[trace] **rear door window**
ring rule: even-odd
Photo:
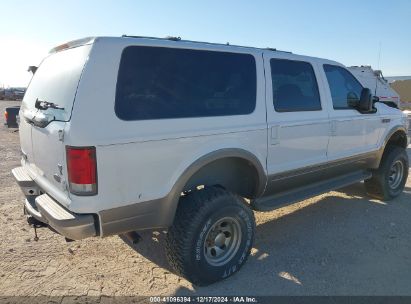
[[[313,111],[321,110],[321,104],[316,77],[313,69],[310,63],[301,61],[296,61],[281,59],[271,59],[270,61],[272,81],[273,97],[273,103],[274,107],[277,112]]]
[[[254,111],[256,103],[256,67],[254,57],[248,54],[244,54],[186,49],[179,49],[159,47],[131,46],[124,49],[121,59],[118,76],[115,105],[116,116],[124,120],[140,120],[218,116],[241,115],[249,114]]]
[[[72,108],[80,78],[92,45],[85,45],[57,52],[50,55],[43,60],[32,79],[25,94],[22,105],[26,109],[35,110],[35,103],[37,99],[54,103],[63,108],[63,110],[50,108],[43,110],[46,114],[54,116],[55,120],[66,121],[70,120]]]

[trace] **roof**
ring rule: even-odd
[[[289,51],[278,50],[278,49],[269,47],[265,48],[252,47],[250,46],[232,45],[227,42],[226,44],[209,42],[198,41],[188,40],[181,39],[181,37],[168,36],[164,38],[157,37],[143,36],[126,35],[122,35],[121,37],[104,36],[92,37],[88,37],[76,40],[71,41],[60,45],[50,50],[50,53],[57,52],[61,50],[75,47],[87,44],[91,44],[98,40],[101,41],[109,40],[112,41],[124,41],[124,39],[128,39],[132,40],[137,39],[144,41],[170,42],[171,43],[184,43],[187,47],[198,45],[205,45],[213,47],[235,49],[247,50],[254,51],[270,51],[277,52],[280,54],[289,55],[293,58],[303,58],[310,59],[319,60],[325,63],[341,65],[340,63],[330,60],[322,58],[315,57],[303,55],[294,54]]]

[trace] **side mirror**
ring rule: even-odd
[[[373,111],[373,100],[371,92],[372,91],[368,88],[363,88],[361,92],[361,96],[359,101],[358,110],[363,113],[368,113]]]

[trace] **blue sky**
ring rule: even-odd
[[[153,36],[180,36],[185,39],[246,45],[261,47],[273,47],[295,53],[332,59],[347,65],[371,64],[374,68],[378,67],[379,48],[381,44],[381,58],[379,66],[387,76],[411,75],[411,0],[359,0],[329,1],[321,0],[253,1],[153,1],[119,1],[39,0],[34,1],[4,0],[1,2],[0,35],[1,40],[0,55],[0,86],[26,85],[31,77],[25,70],[28,65],[37,65],[50,48],[66,41],[88,36],[104,35],[119,36],[123,34]]]

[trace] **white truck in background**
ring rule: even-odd
[[[348,70],[359,80],[363,87],[370,88],[373,94],[379,98],[379,101],[396,108],[399,108],[400,104],[400,97],[398,93],[390,87],[388,80],[384,78],[381,70],[373,70],[371,66],[366,65],[364,66],[354,66],[348,67]]]

